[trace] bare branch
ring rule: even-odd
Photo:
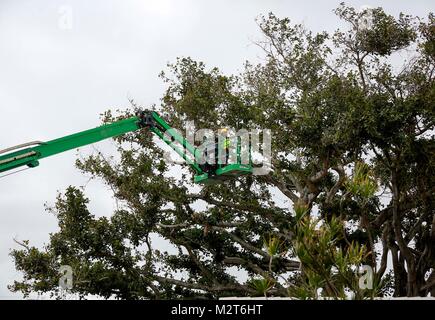
[[[222,285],[208,286],[195,283],[191,283],[180,280],[158,276],[154,276],[155,279],[160,282],[167,283],[180,286],[191,289],[202,290],[207,292],[212,291],[212,292],[231,291],[236,291],[246,293],[254,294],[255,290],[247,286],[243,285]]]
[[[338,173],[339,177],[337,181],[333,187],[331,188],[326,197],[326,203],[330,203],[332,200],[333,196],[337,193],[338,189],[342,186],[346,179],[345,171],[344,170],[343,166],[339,165],[335,167],[333,167],[333,171],[334,170]]]

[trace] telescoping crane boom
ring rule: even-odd
[[[17,168],[26,166],[32,168],[38,166],[41,159],[74,149],[106,139],[145,128],[154,133],[184,159],[196,173],[194,177],[194,182],[204,184],[209,184],[218,183],[225,180],[245,174],[249,174],[253,171],[251,164],[242,164],[240,160],[240,147],[237,148],[238,152],[236,163],[228,164],[222,164],[211,166],[205,166],[197,161],[203,155],[201,151],[190,143],[168,124],[154,111],[144,110],[139,110],[135,116],[91,129],[66,136],[46,142],[32,142],[10,148],[0,151],[0,173]]]

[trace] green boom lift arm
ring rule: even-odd
[[[66,136],[53,140],[45,142],[35,142],[21,145],[0,151],[0,173],[20,167],[24,166],[35,167],[39,165],[39,160],[54,155],[73,149],[77,148],[144,128],[147,128],[154,133],[167,144],[185,160],[196,173],[194,181],[198,183],[208,184],[215,183],[243,174],[253,173],[251,165],[232,164],[220,167],[212,174],[203,170],[203,168],[197,162],[201,154],[200,150],[191,144],[182,136],[161,118],[155,111],[143,110],[139,110],[135,116],[91,129]],[[177,146],[178,142],[182,147]],[[38,144],[32,147],[29,146]]]

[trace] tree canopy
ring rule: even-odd
[[[345,297],[349,290],[357,298],[388,295],[403,296],[424,296],[435,292],[435,211],[434,207],[435,163],[434,119],[435,21],[433,13],[421,19],[404,14],[394,18],[380,8],[360,11],[342,4],[335,11],[339,19],[346,21],[349,28],[332,33],[314,33],[286,18],[280,18],[271,13],[257,18],[262,37],[257,43],[264,51],[263,63],[256,64],[247,62],[242,73],[230,76],[191,58],[179,58],[160,75],[167,85],[160,107],[155,107],[173,127],[182,128],[187,121],[194,121],[197,128],[271,129],[272,135],[272,170],[268,175],[246,176],[218,185],[194,187],[187,165],[176,165],[183,168],[181,179],[168,173],[175,166],[165,162],[162,148],[150,132],[143,130],[115,138],[119,159],[98,153],[76,162],[78,169],[109,185],[118,204],[117,210],[97,219],[88,209],[89,200],[80,188],[72,186],[58,196],[55,205],[48,210],[58,219],[59,230],[51,235],[49,243],[42,249],[31,246],[29,241],[23,242],[23,249],[11,251],[17,268],[25,276],[10,286],[10,290],[26,294],[48,292],[58,296],[59,266],[70,265],[74,273],[74,285],[71,291],[84,297],[89,294],[126,299],[215,298],[223,296],[293,296],[313,299],[319,296]],[[363,264],[371,266],[375,271],[373,289],[360,289],[357,268]],[[116,114],[107,111],[102,121],[107,122],[131,116],[132,109]],[[171,243],[175,250],[167,252],[159,248],[157,236]]]

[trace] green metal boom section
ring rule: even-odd
[[[154,111],[139,111],[137,115],[126,119],[107,124],[88,130],[80,132],[42,143],[36,146],[26,148],[0,155],[0,173],[24,166],[35,167],[39,165],[39,160],[51,156],[120,135],[138,130],[143,128],[147,128],[154,133],[184,159],[196,173],[194,180],[197,183],[209,184],[218,183],[229,178],[243,174],[253,173],[251,165],[243,165],[239,163],[220,166],[212,176],[203,170],[197,161],[202,154],[197,148],[189,143],[186,139],[170,126]]]

